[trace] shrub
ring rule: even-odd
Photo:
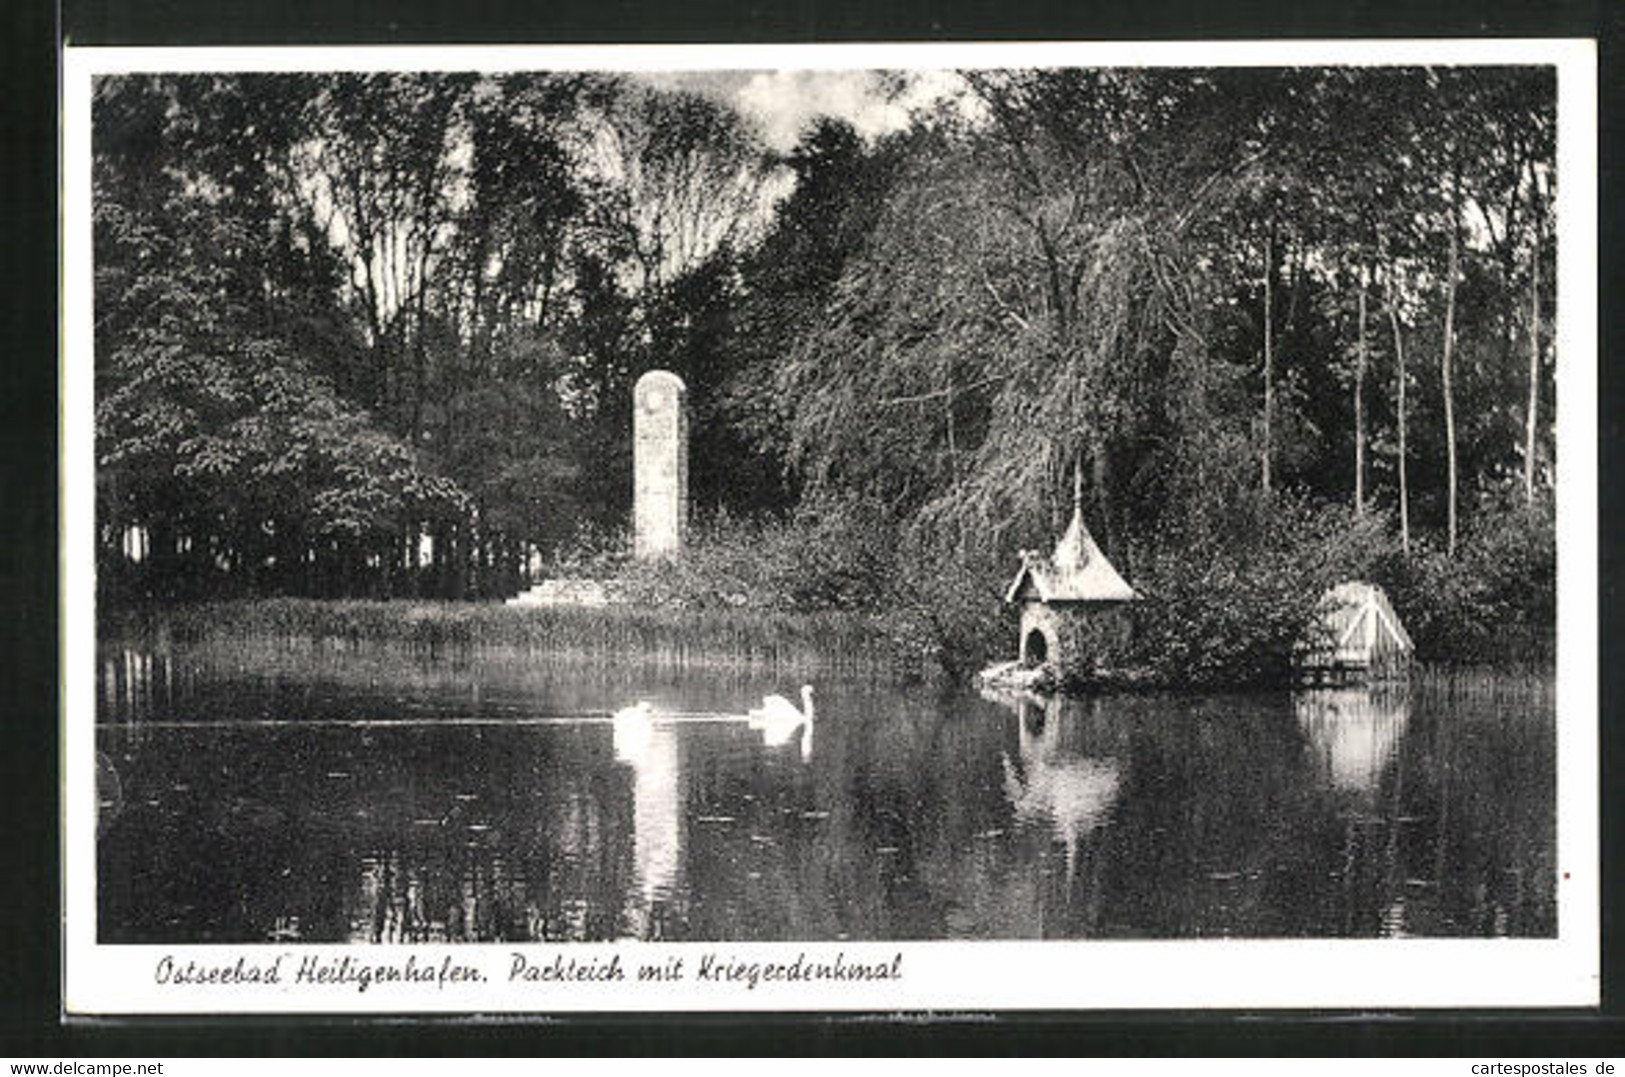
[[[1549,661],[1555,613],[1555,537],[1550,507],[1488,502],[1470,516],[1455,557],[1449,556],[1425,535],[1414,538],[1410,554],[1403,553],[1392,520],[1378,511],[1356,517],[1346,506],[1317,504],[1292,496],[1276,496],[1234,506],[1223,534],[1176,533],[1160,536],[1152,554],[1139,558],[1134,582],[1148,601],[1137,611],[1139,630],[1117,662],[1148,671],[1162,683],[1207,684],[1281,683],[1288,678],[1294,645],[1312,633],[1318,599],[1330,587],[1347,579],[1368,579],[1387,591],[1423,662],[1455,666]]]
[[[1389,561],[1382,581],[1415,642],[1419,660],[1450,664],[1548,660],[1555,627],[1555,528],[1550,506],[1491,502],[1481,505],[1467,520],[1454,558],[1425,538],[1415,543],[1411,557]]]
[[[647,606],[695,609],[748,608],[796,612],[881,609],[890,585],[896,559],[876,507],[859,499],[809,501],[791,517],[740,518],[721,511],[693,526],[682,558],[625,564],[615,582],[626,598]]]
[[[1284,682],[1290,678],[1293,649],[1311,634],[1320,597],[1339,581],[1367,577],[1391,552],[1385,521],[1374,515],[1358,517],[1342,506],[1316,505],[1288,494],[1254,501],[1250,523],[1224,535],[1167,535],[1149,556],[1139,557],[1135,583],[1144,600],[1136,611],[1137,631],[1107,664],[1135,670],[1162,684],[1235,685]]]
[[[915,535],[905,545],[887,594],[887,633],[899,655],[953,679],[965,680],[997,658],[1006,657],[1015,637],[1011,613],[1002,602],[1002,590],[1014,568],[990,558],[950,547],[930,535]]]
[[[868,617],[887,646],[887,660],[898,667],[963,678],[981,668],[1006,641],[1008,614],[1000,602],[1000,589],[1008,567],[944,548],[932,535],[921,533],[904,539],[877,503],[862,497],[812,497],[789,517],[740,518],[721,512],[695,523],[682,558],[644,562],[623,559],[612,582],[621,597],[646,608],[693,611],[734,610],[806,615],[840,612]]]
[[[624,528],[608,528],[590,521],[578,521],[571,537],[554,551],[551,573],[562,578],[602,580],[617,577],[631,563],[632,545],[630,532]]]

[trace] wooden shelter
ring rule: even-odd
[[[1107,559],[1082,521],[1081,479],[1075,482],[1073,514],[1069,525],[1049,558],[1023,550],[1021,568],[1007,591],[1006,602],[1021,606],[1019,654],[1022,666],[1052,665],[1064,675],[1086,673],[1098,668],[1101,652],[1119,647],[1133,630],[1128,608],[1139,596]]]
[[[1350,580],[1329,590],[1320,600],[1314,626],[1297,654],[1300,679],[1317,684],[1393,680],[1406,676],[1415,647],[1384,591],[1372,583]]]

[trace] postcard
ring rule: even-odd
[[[1593,41],[1531,40],[435,48],[69,49],[65,52],[61,450],[65,1014],[471,1014],[781,1010],[860,1012],[1594,1007],[1599,1001],[1596,66]]]

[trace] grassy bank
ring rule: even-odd
[[[683,610],[621,606],[599,608],[508,606],[490,603],[275,598],[178,606],[143,612],[114,612],[104,618],[103,633],[162,633],[187,641],[239,638],[300,639],[348,645],[376,644],[434,651],[443,649],[498,650],[601,662],[619,660],[671,666],[731,666],[816,669],[909,679],[923,675],[918,662],[907,661],[877,619],[851,612],[784,613],[756,610]]]
[[[265,639],[347,648],[379,646],[426,652],[507,652],[597,663],[632,662],[660,667],[820,670],[898,681],[937,679],[945,674],[939,662],[898,620],[859,611],[788,612],[750,608],[724,610],[620,605],[597,608],[528,606],[512,607],[493,603],[272,598],[102,611],[101,637],[161,636],[184,642]],[[1549,635],[1520,649],[1518,658],[1483,659],[1464,664],[1420,663],[1411,677],[1414,689],[1453,697],[1485,697],[1521,688],[1536,694],[1551,693],[1552,643]],[[1112,688],[1176,688],[1182,682],[1149,672],[1144,682]],[[1221,683],[1189,683],[1191,689],[1227,687]]]

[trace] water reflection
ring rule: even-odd
[[[98,809],[98,831],[103,833],[123,809],[123,784],[115,765],[105,752],[98,751],[97,758],[96,790]]]
[[[1018,702],[1019,766],[1013,764],[1008,754],[1002,755],[1005,791],[1019,819],[1042,819],[1052,824],[1056,837],[1065,849],[1068,879],[1075,876],[1079,846],[1105,821],[1119,793],[1120,767],[1116,758],[1087,756],[1087,729],[1083,712],[1090,704],[1072,701],[1023,699]]]
[[[1409,717],[1409,695],[1402,689],[1345,688],[1312,690],[1298,693],[1294,698],[1295,713],[1318,763],[1335,790],[1368,796],[1376,793],[1385,768],[1394,760]]]
[[[745,704],[784,687],[757,674],[573,666],[527,658],[216,645],[104,648],[98,668],[99,933],[107,942],[732,939],[1550,935],[1555,930],[1554,847],[1555,749],[1550,694],[1475,702],[1445,695],[1122,696],[1063,702],[904,691],[861,681],[820,680],[817,718],[784,736],[750,724]]]
[[[1331,907],[1344,933],[1354,933],[1357,922],[1370,920],[1369,932],[1386,938],[1411,935],[1410,894],[1439,885],[1404,854],[1420,817],[1407,815],[1402,746],[1411,708],[1408,692],[1391,688],[1347,688],[1304,691],[1294,698],[1294,712],[1318,774],[1339,800],[1339,849],[1329,874],[1339,883]],[[1365,911],[1376,906],[1374,918]]]
[[[681,760],[678,730],[672,724],[654,725],[645,731],[633,757],[623,755],[617,729],[616,755],[632,768],[633,860],[642,901],[636,912],[644,912],[658,898],[669,898],[682,860]],[[640,936],[647,933],[646,915],[633,933]]]

